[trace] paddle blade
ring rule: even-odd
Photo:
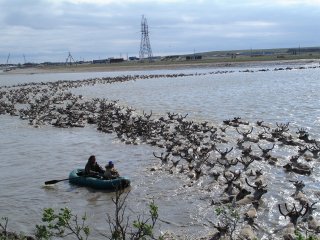
[[[46,181],[45,184],[46,185],[54,184],[62,181],[66,181],[71,179],[83,177],[89,177],[86,175],[82,175],[84,176],[80,176],[69,178],[58,180],[54,180]]]
[[[49,180],[51,181],[47,181],[46,180],[45,185],[49,185],[54,184],[60,181],[58,180]]]
[[[46,185],[54,184],[62,181],[66,181],[70,179],[74,179],[72,178],[65,178],[67,179],[54,180],[46,181],[45,184]],[[80,177],[76,177],[74,178],[78,178]]]

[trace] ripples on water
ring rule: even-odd
[[[1,180],[0,185],[0,216],[9,216],[9,228],[31,233],[33,225],[40,223],[42,208],[53,207],[57,209],[63,206],[68,206],[78,214],[87,213],[96,233],[106,231],[108,227],[105,221],[106,213],[113,213],[112,194],[73,186],[66,182],[61,182],[49,187],[43,185],[46,180],[67,178],[71,169],[84,166],[88,157],[92,154],[96,155],[99,163],[103,165],[111,159],[115,162],[122,175],[132,178],[132,185],[128,203],[128,208],[134,216],[141,212],[153,198],[159,207],[160,223],[160,230],[172,230],[179,234],[195,234],[201,232],[205,235],[211,229],[204,226],[213,215],[213,208],[209,206],[212,198],[219,189],[209,192],[204,190],[208,183],[207,179],[199,180],[197,188],[183,187],[187,180],[184,176],[169,175],[162,172],[149,172],[150,167],[160,163],[153,156],[152,152],[160,149],[144,145],[133,146],[124,144],[117,139],[115,135],[97,132],[93,125],[84,128],[60,129],[47,126],[36,129],[28,125],[27,121],[22,121],[16,117],[0,116],[0,144],[2,159],[0,165]],[[87,98],[106,98],[112,100],[119,99],[120,104],[134,107],[138,111],[153,112],[153,116],[166,115],[167,111],[189,115],[186,119],[205,120],[218,124],[224,120],[239,116],[252,123],[258,120],[273,124],[290,122],[290,129],[295,132],[299,126],[307,128],[312,138],[320,136],[320,92],[319,69],[313,69],[271,72],[242,73],[237,72],[225,74],[192,76],[188,77],[149,79],[72,89],[73,93],[80,94]],[[284,173],[282,169],[266,165],[264,170],[268,171],[267,178],[274,179],[268,185],[268,189],[276,189],[276,194],[270,190],[265,196],[268,200],[264,212],[259,218],[264,219],[263,214],[271,221],[266,223],[266,228],[280,224],[277,203],[286,201],[294,189],[283,189],[283,182],[294,179],[296,176]],[[0,75],[0,85],[11,85],[26,82],[42,82],[60,80],[70,80],[131,74],[147,74],[180,73],[180,71],[170,71],[103,73],[60,74]],[[318,183],[320,177],[318,163],[312,178],[298,177],[307,182],[306,192],[320,191]],[[209,72],[213,69],[189,69],[182,73]],[[276,149],[280,157],[291,149]],[[315,200],[315,194],[310,197]]]

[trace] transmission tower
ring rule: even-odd
[[[67,58],[66,59],[66,60],[65,64],[68,65],[66,64],[72,65],[72,62],[75,63],[75,61],[72,56],[70,52],[69,53],[69,54]]]
[[[6,65],[7,67],[9,65],[10,53],[9,53],[7,58]]]
[[[147,58],[148,58],[150,62],[152,59],[152,52],[149,38],[149,34],[147,20],[144,16],[145,15],[142,15],[141,28],[141,40],[139,56],[140,60]]]

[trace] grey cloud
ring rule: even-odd
[[[259,48],[267,48],[291,46],[298,43],[313,45],[318,44],[319,34],[316,29],[320,18],[320,9],[308,5],[280,6],[246,4],[246,1],[187,1],[175,3],[149,2],[98,5],[89,3],[77,4],[61,1],[37,0],[14,0],[8,1],[0,0],[0,24],[2,28],[0,54],[5,57],[9,51],[17,55],[34,55],[36,59],[60,60],[64,58],[68,51],[72,51],[74,55],[88,59],[100,56],[115,56],[126,52],[130,55],[137,55],[139,50],[141,14],[145,14],[148,20],[149,25],[151,45],[155,54],[168,53],[185,53],[195,51],[205,51],[229,49],[238,49],[254,47]],[[267,24],[261,25],[261,21]]]

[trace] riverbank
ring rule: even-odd
[[[266,61],[236,61],[232,62],[224,61],[219,62],[217,61],[188,61],[166,62],[153,62],[149,63],[147,62],[143,63],[139,62],[130,62],[110,64],[89,64],[54,66],[44,66],[25,68],[16,68],[1,74],[28,74],[51,73],[61,73],[84,72],[96,72],[133,71],[156,70],[182,70],[192,68],[209,68],[244,67],[242,68],[269,65],[293,65],[316,64],[320,64],[320,59],[296,59],[294,60],[288,60]]]

